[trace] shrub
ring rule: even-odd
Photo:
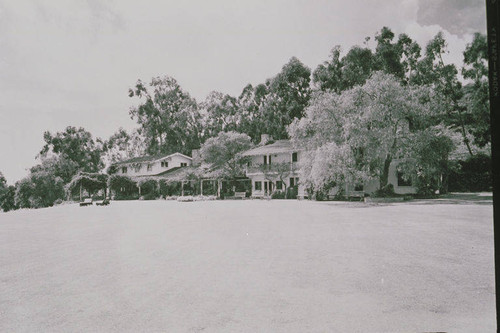
[[[271,198],[272,199],[285,199],[285,192],[281,191],[276,191],[272,193]]]
[[[295,187],[289,187],[286,192],[286,199],[296,199],[297,197],[297,187],[293,186]]]
[[[0,195],[0,209],[6,212],[17,209],[17,207],[15,203],[15,187],[13,186],[9,186],[4,189],[4,190]]]
[[[396,196],[396,195],[394,191],[394,186],[391,184],[387,184],[387,185],[375,191],[372,196],[375,197],[383,198],[384,197],[392,197]]]
[[[57,199],[64,198],[64,187],[63,180],[59,177],[57,177],[52,174],[45,171],[39,171],[31,174],[27,177],[16,183],[16,188],[14,196],[15,205],[21,208],[39,208],[52,206]]]
[[[485,154],[476,154],[478,155],[471,156],[463,161],[458,161],[451,163],[450,172],[448,179],[448,187],[449,191],[466,192],[492,191],[492,180],[491,157]]]
[[[108,180],[108,186],[111,190],[115,192],[115,200],[123,200],[138,199],[139,196],[138,193],[137,183],[130,178],[126,176],[116,175],[111,175]]]
[[[158,187],[158,183],[157,181],[153,179],[149,179],[138,183],[138,187],[139,185],[141,189],[141,195],[143,195],[145,201],[146,200],[152,200],[158,198],[160,195]]]
[[[63,200],[60,198],[59,198],[54,201],[54,205],[59,205],[63,203]]]

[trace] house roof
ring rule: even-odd
[[[134,178],[139,179],[149,179],[147,178],[156,179],[165,179],[173,181],[179,181],[188,179],[192,175],[197,173],[197,168],[189,166],[185,167],[175,167],[157,174],[152,175],[148,175],[134,176]]]
[[[293,146],[290,140],[278,140],[274,142],[274,143],[254,148],[247,151],[242,154],[244,156],[253,156],[283,153],[298,151]]]
[[[177,153],[169,154],[161,154],[157,155],[147,156],[136,157],[121,161],[114,163],[114,165],[118,165],[134,163],[152,162],[170,157],[175,156],[181,156],[186,158],[192,160],[192,158],[183,154],[176,152]]]

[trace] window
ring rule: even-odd
[[[283,182],[281,181],[276,181],[276,189],[278,190],[282,190],[283,188]]]
[[[152,171],[152,164],[148,164],[147,167],[147,171]]]
[[[122,167],[121,171],[122,169],[122,173],[127,173],[127,167]]]
[[[267,165],[267,156],[263,156],[263,164],[266,165]]]
[[[264,183],[264,189],[267,193],[268,189],[268,183],[266,180]]]
[[[271,154],[268,159],[269,166],[271,163]]]
[[[398,186],[412,186],[412,183],[411,178],[405,179],[402,172],[397,172],[397,182]]]
[[[255,190],[257,191],[261,191],[262,189],[262,182],[260,181],[256,181],[255,184]]]
[[[293,152],[295,153],[292,153],[292,162],[296,162],[298,161],[298,157],[297,152]]]
[[[187,163],[185,162],[181,162],[180,165],[182,167],[186,167],[187,165]]]
[[[247,164],[248,167],[251,167],[252,164],[251,161],[248,161]]]
[[[288,186],[293,187],[294,185],[294,179],[292,176],[290,179],[290,185]]]
[[[164,161],[162,162],[161,163],[161,167],[166,167],[164,168],[168,167],[168,162]]]

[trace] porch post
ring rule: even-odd
[[[181,181],[181,196],[184,196],[184,181]]]
[[[82,200],[82,183],[80,179],[80,203]]]
[[[201,179],[200,182],[200,195],[203,196],[203,179]]]

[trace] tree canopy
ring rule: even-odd
[[[221,171],[223,176],[230,178],[240,176],[244,173],[242,168],[243,164],[243,160],[239,153],[249,149],[253,146],[250,138],[248,135],[235,132],[220,132],[217,137],[211,138],[206,141],[201,148],[200,152],[202,163],[209,165],[214,169],[217,169]]]
[[[435,137],[440,135],[438,129],[433,129],[431,121],[434,115],[434,92],[429,87],[412,87],[403,85],[395,76],[377,71],[365,84],[337,94],[333,92],[323,92],[316,94],[306,112],[306,117],[290,125],[290,135],[296,144],[305,148],[310,156],[302,159],[304,176],[302,180],[319,190],[332,183],[361,182],[377,179],[383,188],[387,183],[389,167],[393,159],[419,159],[418,152],[414,147],[424,137]],[[445,150],[435,153],[446,155],[450,150]]]

